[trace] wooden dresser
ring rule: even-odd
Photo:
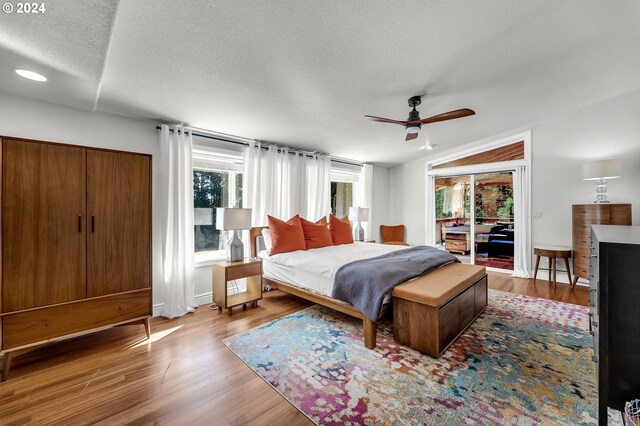
[[[572,206],[573,263],[574,271],[574,275],[572,285],[575,286],[579,277],[589,280],[589,257],[591,225],[631,225],[631,204],[593,204],[576,204]]]
[[[637,275],[637,263],[640,258],[640,226],[593,226],[591,249],[590,312],[590,330],[594,337],[594,360],[597,364],[599,425],[607,425],[607,406],[623,412],[625,402],[640,398],[640,309],[638,303],[640,299],[640,281]]]
[[[1,138],[2,204],[1,212],[0,353],[4,355],[2,380],[6,379],[13,356],[42,344],[118,325],[135,322],[144,323],[149,336],[149,319],[152,313],[151,224],[151,156],[146,155],[3,137]]]

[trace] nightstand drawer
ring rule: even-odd
[[[253,263],[235,267],[229,268],[227,271],[227,280],[233,280],[241,278],[245,278],[251,276],[258,275],[262,274],[262,263],[261,262],[257,263]]]

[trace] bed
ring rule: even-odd
[[[366,257],[375,257],[380,255],[407,248],[402,246],[362,243],[357,243],[339,246],[333,246],[305,251],[278,254],[274,256],[268,256],[265,251],[258,247],[262,232],[266,227],[255,227],[250,229],[250,240],[251,256],[262,258],[263,262],[263,283],[267,285],[357,318],[363,320],[364,343],[366,348],[373,349],[376,345],[377,322],[371,319],[372,315],[369,311],[369,317],[352,305],[330,296],[333,285],[333,278],[338,268],[343,264]],[[379,318],[384,314],[388,303],[383,303]],[[391,299],[389,295],[387,302]]]
[[[274,279],[268,278],[263,278],[264,284],[324,306],[363,320],[364,342],[366,348],[373,349],[376,345],[377,323],[371,320],[350,304],[344,302],[325,295]],[[256,238],[261,236],[262,229],[269,227],[254,227],[250,229],[250,237],[251,257],[258,257]]]

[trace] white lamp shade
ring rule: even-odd
[[[420,129],[420,127],[416,126],[408,126],[410,127],[406,127],[406,133],[408,134],[419,133]]]
[[[216,208],[216,229],[221,230],[245,230],[251,228],[251,209],[237,208]]]
[[[621,164],[620,160],[615,159],[613,160],[603,160],[590,162],[583,165],[583,180],[613,179],[621,177]]]
[[[349,220],[356,222],[367,222],[369,219],[369,208],[355,207],[350,207],[349,210]]]
[[[213,225],[213,208],[194,208],[194,225]]]

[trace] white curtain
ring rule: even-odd
[[[513,173],[514,207],[514,225],[515,229],[514,242],[514,269],[512,275],[516,277],[529,278],[530,274],[531,264],[530,221],[529,223],[530,198],[528,182],[529,177],[525,166],[518,166]]]
[[[329,214],[331,207],[331,182],[330,178],[331,174],[331,162],[328,157],[314,154],[313,158],[306,158],[306,209],[304,217],[312,221],[316,221]]]
[[[443,193],[443,202],[442,211],[446,213],[446,212],[450,212],[453,211],[452,202],[452,188],[450,187],[445,187],[439,190],[444,192]]]
[[[330,210],[330,160],[324,156],[316,155],[311,158],[296,151],[291,151],[285,147],[269,146],[267,150],[262,149],[261,143],[251,143],[244,149],[243,162],[243,207],[252,209],[252,226],[263,226],[267,224],[267,214],[285,220],[297,214],[314,221],[327,214]]]
[[[453,187],[452,193],[451,210],[453,217],[464,217],[464,186],[460,183],[456,183]]]
[[[425,239],[425,244],[433,246],[436,242],[436,232],[435,201],[435,176],[427,175],[426,178],[426,208]]]
[[[269,146],[267,151],[261,156],[262,170],[260,186],[261,200],[266,208],[257,224],[266,225],[266,214],[285,219],[300,213],[303,205],[305,189],[304,180],[304,159],[296,153],[292,155],[288,149],[275,146]]]
[[[353,198],[353,207],[360,207],[369,208],[369,220],[362,224],[365,234],[365,239],[372,239],[372,225],[374,210],[372,207],[373,191],[373,165],[369,164],[364,164],[361,169],[358,179],[358,181],[355,186],[355,195]]]
[[[194,226],[192,152],[192,138],[190,133],[185,133],[183,126],[176,126],[171,129],[166,125],[162,125],[160,133],[160,155],[161,159],[162,241],[163,245],[162,264],[164,287],[164,306],[163,317],[174,318],[195,310],[193,279],[194,269],[193,261],[194,245]]]

